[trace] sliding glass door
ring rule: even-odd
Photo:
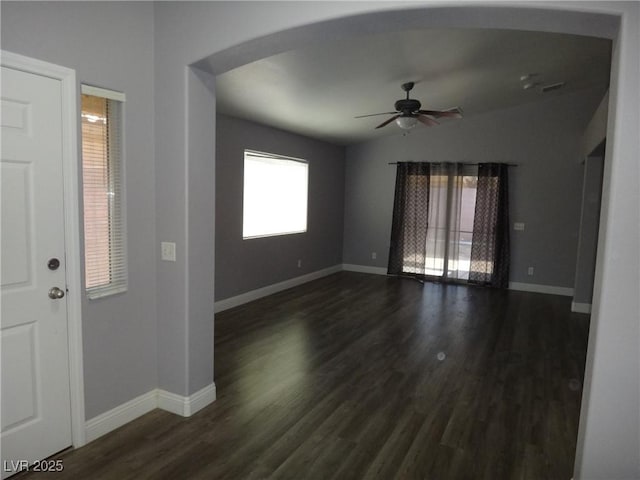
[[[445,279],[468,280],[471,260],[471,246],[473,238],[473,228],[477,182],[477,166],[454,164],[432,164],[429,181],[429,219],[426,238],[426,255],[424,271],[419,273],[429,276]]]
[[[466,282],[500,288],[507,288],[509,273],[508,189],[507,165],[494,163],[472,164],[442,164],[422,162],[399,162],[397,171],[388,268],[388,273],[394,275],[412,275],[440,281]]]

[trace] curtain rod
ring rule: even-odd
[[[446,162],[389,162],[388,165],[396,165],[400,163],[429,163],[432,165],[445,165],[449,164],[456,165],[480,165],[480,163],[466,163]],[[483,162],[486,163],[496,163],[504,165],[511,167],[516,167],[519,165],[517,164],[506,163],[496,162]]]

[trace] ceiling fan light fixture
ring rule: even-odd
[[[413,86],[413,82],[409,82],[402,85],[402,89],[406,92],[406,98],[397,100],[394,105],[395,111],[385,112],[358,116],[354,118],[361,118],[382,115],[393,115],[374,128],[379,130],[395,121],[396,125],[403,130],[409,130],[415,127],[419,122],[429,127],[440,124],[434,119],[443,117],[454,118],[462,118],[462,113],[461,108],[457,107],[446,110],[422,110],[420,101],[409,98],[409,92]]]
[[[417,118],[412,116],[400,116],[402,117],[398,117],[395,121],[398,126],[403,129],[407,130],[411,129],[415,127],[417,123]]]

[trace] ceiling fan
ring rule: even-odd
[[[408,82],[401,85],[406,94],[406,98],[396,101],[394,106],[395,112],[387,112],[358,116],[354,118],[361,118],[380,115],[394,115],[376,127],[376,129],[382,128],[395,120],[397,125],[401,128],[406,129],[414,128],[418,121],[427,126],[434,126],[440,124],[434,119],[441,118],[462,118],[462,110],[458,107],[453,108],[441,111],[437,110],[421,110],[421,103],[417,100],[409,98],[409,92],[414,88],[414,82]]]

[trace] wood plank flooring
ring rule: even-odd
[[[421,284],[412,280],[343,272],[289,290],[216,315],[215,366],[218,401],[187,420],[158,409],[78,450],[60,454],[66,469],[60,474],[48,474],[48,478],[73,479],[541,479],[569,480],[572,476],[588,330],[589,316],[570,313],[570,298],[454,285]],[[20,480],[37,476],[20,474]]]

